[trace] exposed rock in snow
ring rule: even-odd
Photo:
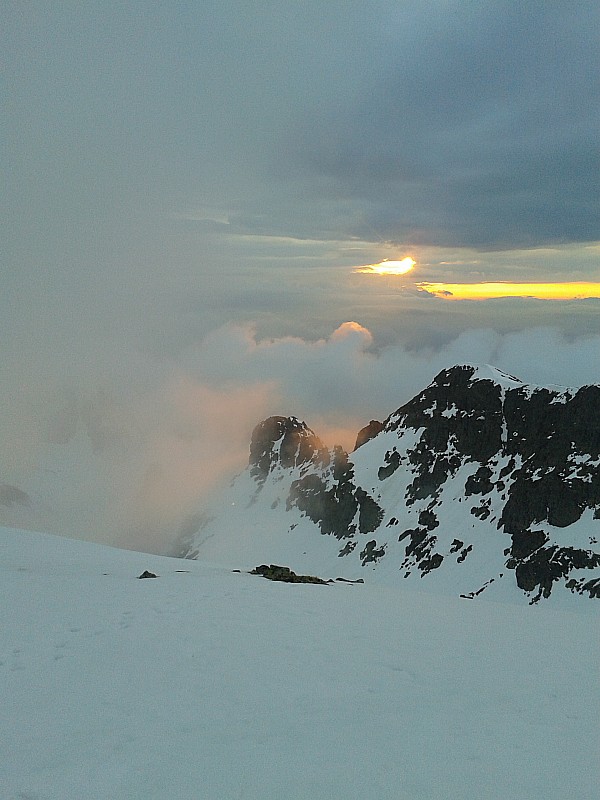
[[[0,797],[4,800],[120,800],[227,799],[260,800],[359,800],[463,800],[468,797],[489,800],[588,800],[598,795],[598,618],[593,604],[565,591],[572,608],[533,608],[480,600],[496,590],[498,579],[477,595],[464,591],[464,599],[410,590],[409,581],[395,587],[369,585],[372,563],[362,569],[367,579],[359,587],[335,580],[327,586],[271,582],[200,561],[182,561],[47,535],[0,528],[1,687],[0,742]],[[161,576],[160,580],[134,580],[144,566]],[[336,538],[315,533],[317,542],[338,544]],[[432,581],[444,566],[422,580]],[[338,569],[348,561],[334,558]]]
[[[295,418],[273,417],[258,425],[252,437],[249,468],[232,486],[233,502],[223,502],[202,537],[206,545],[189,548],[201,558],[229,559],[254,554],[321,571],[332,558],[342,558],[356,578],[368,568],[370,578],[388,581],[425,579],[422,585],[471,597],[523,595],[532,603],[557,594],[598,598],[600,582],[600,553],[593,549],[600,535],[600,385],[572,389],[529,386],[495,368],[462,365],[441,371],[430,385],[381,423],[372,420],[358,435],[356,451],[349,455],[337,446],[330,453],[311,429]]]
[[[286,469],[311,462],[323,464],[328,460],[327,450],[321,441],[305,424],[292,417],[272,416],[261,423],[253,430],[250,449],[250,466],[252,474],[258,481],[264,480],[275,466]]]
[[[357,449],[380,433],[384,426],[384,423],[376,420],[371,420],[368,425],[361,429],[358,433],[354,449]]]
[[[288,567],[271,564],[272,565],[261,565],[251,570],[251,574],[259,575],[270,580],[291,583],[296,583],[327,584],[333,582],[315,576],[303,575],[299,575],[294,572]]]

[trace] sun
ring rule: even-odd
[[[401,260],[391,260],[385,259],[378,263],[357,267],[354,272],[367,274],[388,275],[403,275],[412,270],[416,263],[409,255]]]

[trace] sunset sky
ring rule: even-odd
[[[141,525],[136,503],[191,507],[196,491],[243,464],[251,425],[270,413],[295,413],[330,438],[350,442],[355,426],[388,414],[431,380],[436,371],[459,361],[490,362],[531,382],[573,384],[600,381],[600,7],[596,0],[548,1],[303,0],[102,2],[11,0],[3,5],[2,57],[4,77],[0,432],[5,442],[0,480],[33,491],[42,468],[51,470],[57,444],[69,444],[69,467],[80,483],[70,487],[73,507],[93,509],[81,524],[132,529]],[[119,481],[121,511],[102,516],[90,486],[112,487]],[[84,428],[93,444],[76,440]]]

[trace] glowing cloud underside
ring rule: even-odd
[[[359,273],[383,275],[403,275],[410,271],[414,266],[416,262],[409,256],[401,260],[385,260],[376,264],[367,265],[355,268],[354,272]]]
[[[590,298],[600,298],[600,283],[582,282],[558,283],[516,283],[498,282],[463,284],[429,283],[424,282],[416,284],[419,288],[433,295],[447,299],[454,300],[468,299],[475,300],[509,297],[533,298],[551,300],[568,300]]]

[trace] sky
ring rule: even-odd
[[[357,429],[373,417],[383,418],[427,384],[439,369],[460,361],[492,363],[530,382],[575,385],[600,381],[599,6],[590,0],[502,2],[282,1],[49,3],[7,0],[3,4],[2,60],[4,109],[0,321],[0,481],[29,493],[36,500],[21,523],[155,550],[246,459],[252,426],[271,413],[300,415],[327,440],[351,447]],[[409,258],[415,262],[411,271],[396,275],[364,268]]]

